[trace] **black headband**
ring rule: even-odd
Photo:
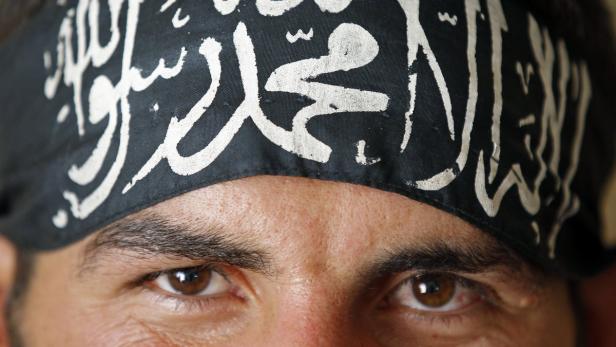
[[[398,193],[448,211],[482,228],[534,262],[572,276],[594,273],[612,259],[601,243],[597,203],[614,154],[614,126],[602,101],[606,92],[594,87],[587,60],[550,31],[540,17],[531,15],[523,1],[507,0],[283,0],[107,0],[79,0],[61,6],[50,2],[0,49],[1,80],[0,85],[0,229],[22,248],[51,249],[64,246],[123,216],[179,194],[222,181],[261,174],[299,176],[356,183]]]

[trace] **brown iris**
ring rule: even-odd
[[[412,281],[412,287],[415,298],[423,305],[433,308],[438,308],[448,304],[455,294],[456,283],[452,276],[444,274],[427,274],[415,277]]]
[[[212,275],[211,270],[201,267],[196,268],[191,268],[176,270],[168,274],[169,283],[174,290],[184,295],[195,295],[205,290],[209,285]]]

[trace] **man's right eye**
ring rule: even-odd
[[[150,287],[156,287],[161,290],[170,294],[182,296],[214,296],[224,294],[230,290],[232,286],[228,280],[219,272],[209,267],[202,266],[196,267],[171,270],[159,273],[156,277],[147,282]]]

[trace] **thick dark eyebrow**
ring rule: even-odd
[[[371,272],[374,278],[382,278],[407,271],[461,273],[471,274],[484,273],[492,271],[506,272],[507,276],[514,276],[518,279],[538,283],[545,279],[547,275],[518,256],[512,250],[495,240],[486,240],[486,242],[479,242],[472,246],[458,247],[444,241],[437,241],[430,244],[416,247],[402,248],[390,251],[388,255],[375,264]]]
[[[225,235],[221,227],[214,225],[203,225],[198,222],[196,227],[189,224],[181,224],[150,214],[136,217],[129,217],[114,223],[98,232],[94,238],[86,245],[83,255],[83,261],[80,267],[80,272],[96,267],[101,257],[105,254],[113,254],[118,251],[128,251],[133,257],[146,258],[157,256],[221,263],[243,268],[266,274],[270,272],[270,262],[267,253],[259,249],[245,240],[235,240]]]
[[[96,267],[103,255],[113,255],[120,251],[128,251],[131,256],[145,259],[157,256],[227,264],[272,276],[272,264],[268,253],[259,249],[246,240],[231,239],[221,226],[196,223],[197,227],[187,223],[176,223],[153,214],[141,214],[136,217],[127,217],[99,231],[93,239],[89,241],[85,248],[79,273]],[[545,279],[546,275],[516,255],[512,250],[493,239],[483,239],[470,246],[457,246],[443,240],[391,250],[384,256],[374,262],[364,274],[367,283],[373,279],[384,278],[407,271],[460,273],[475,274],[498,270],[516,278],[533,283],[539,283]]]

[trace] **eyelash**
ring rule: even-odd
[[[140,277],[137,281],[134,282],[135,286],[141,286],[148,282],[152,281],[156,279],[160,276],[166,274],[170,274],[177,271],[184,269],[195,269],[207,271],[215,271],[219,273],[228,280],[227,275],[219,266],[210,263],[206,263],[206,264],[184,267],[175,268],[166,270],[162,270],[149,273],[144,276]]]
[[[488,310],[493,309],[498,306],[498,296],[489,286],[453,273],[441,272],[439,274],[452,276],[455,280],[456,285],[460,285],[464,288],[477,291],[478,296],[478,300],[458,310],[450,312],[433,312],[423,311],[411,308],[396,308],[404,316],[417,321],[426,323],[430,326],[447,327],[453,324],[462,324],[468,320],[473,318],[471,315],[474,308],[478,303],[485,304],[482,309]],[[416,272],[408,275],[402,280],[388,290],[386,298],[390,296],[403,285],[410,284],[413,279],[419,276],[428,274],[433,275],[436,273],[428,272]]]
[[[472,318],[468,311],[480,301],[485,304],[485,309],[495,308],[498,304],[498,297],[490,287],[473,280],[451,273],[439,273],[451,276],[455,279],[455,284],[478,292],[479,299],[468,306],[452,312],[423,312],[412,308],[400,309],[404,317],[426,323],[430,326],[449,326],[453,324],[462,324]],[[176,312],[199,314],[203,312],[211,311],[212,307],[224,305],[231,300],[237,302],[244,299],[237,295],[197,296],[182,296],[169,293],[162,293],[148,284],[162,275],[173,273],[181,268],[168,269],[147,274],[134,282],[134,286],[155,296],[155,300],[160,300],[167,303],[172,303]],[[409,275],[388,290],[386,298],[403,285],[410,283],[413,279],[421,275],[435,274],[431,272],[417,272]],[[229,276],[220,266],[213,264],[203,264],[191,267],[207,271],[216,271],[233,285]]]
[[[226,272],[219,265],[210,263],[180,268],[176,268],[149,273],[137,279],[130,287],[137,288],[141,291],[154,296],[154,300],[167,303],[171,303],[175,306],[173,311],[193,313],[200,313],[210,311],[214,305],[221,304],[221,301],[230,302],[226,300],[233,300],[234,302],[243,301],[242,297],[235,295],[217,295],[209,297],[207,296],[187,296],[175,295],[171,293],[164,293],[148,284],[154,281],[159,277],[166,274],[170,274],[181,269],[199,269],[205,271],[215,271],[225,278],[224,279],[231,282]]]

